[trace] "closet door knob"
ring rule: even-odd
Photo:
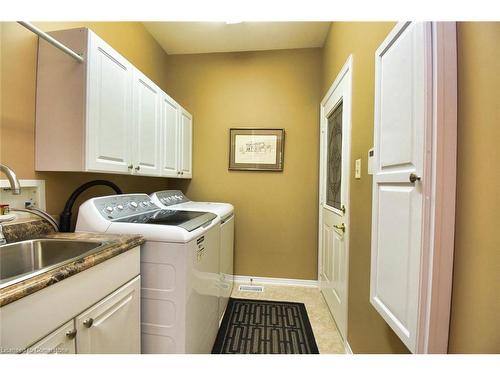
[[[409,181],[412,183],[415,183],[417,181],[421,181],[421,177],[416,175],[415,173],[411,173],[409,177]]]

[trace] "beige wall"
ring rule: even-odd
[[[498,216],[500,209],[500,170],[497,166],[500,156],[498,144],[500,137],[500,23],[459,23],[458,28],[458,157],[455,256],[449,352],[500,352],[500,301],[498,289],[500,282],[500,241],[496,233],[500,223]],[[351,233],[350,242],[348,340],[355,353],[374,352],[396,353],[407,350],[369,303],[370,250],[372,177],[366,174],[367,151],[373,144],[374,51],[393,27],[394,23],[333,23],[323,53],[323,94],[327,91],[349,54],[353,54],[352,159],[362,158],[363,174],[361,180],[351,179]]]
[[[449,351],[455,353],[500,353],[500,237],[498,233],[500,226],[500,163],[500,22],[492,23],[476,23],[460,23],[458,29],[458,155],[455,251],[450,341]]]
[[[163,178],[136,177],[105,174],[73,173],[38,173],[34,171],[35,94],[36,82],[36,36],[16,23],[1,23],[1,92],[2,104],[0,154],[0,161],[10,166],[17,172],[19,178],[30,179],[44,179],[46,183],[47,211],[52,214],[59,214],[66,200],[74,189],[83,183],[93,179],[107,179],[116,183],[126,192],[147,192],[166,188],[167,180]],[[88,26],[152,79],[161,87],[166,90],[166,71],[167,55],[145,29],[141,23],[36,23],[44,31]],[[93,188],[78,201],[77,205],[92,194],[112,193],[108,188]]]
[[[192,199],[231,202],[235,207],[236,217],[235,250],[235,270],[237,274],[288,278],[317,279],[317,229],[318,133],[321,54],[319,48],[298,50],[190,55],[169,55],[168,90],[194,115],[194,132],[193,179],[191,183],[178,183],[171,181],[171,187],[182,187]],[[284,172],[266,172],[228,171],[229,127],[266,127],[285,128]]]

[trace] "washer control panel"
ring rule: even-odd
[[[103,217],[110,220],[118,219],[129,216],[141,214],[161,209],[152,202],[148,195],[144,194],[127,194],[125,195],[119,195],[96,198],[93,202],[96,208]]]
[[[168,206],[185,202],[189,202],[190,200],[185,196],[184,196],[182,192],[178,190],[163,190],[165,191],[160,191],[155,193],[159,201],[166,206]]]

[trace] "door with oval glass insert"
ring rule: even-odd
[[[345,341],[347,330],[347,278],[348,274],[349,194],[350,138],[351,76],[351,57],[349,57],[321,104],[320,135],[320,186],[319,209],[319,282],[321,291],[333,316],[339,330]]]

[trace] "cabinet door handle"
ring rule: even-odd
[[[67,331],[65,335],[66,335],[67,338],[71,340],[75,338],[77,333],[77,330],[76,329],[72,329],[72,330]]]
[[[128,169],[133,169],[133,165],[131,163],[129,166],[128,164]]]
[[[140,169],[140,166],[136,166],[135,169],[137,171],[141,170]]]
[[[93,324],[94,320],[91,318],[89,318],[85,320],[84,319],[83,324],[86,328],[90,328]]]

